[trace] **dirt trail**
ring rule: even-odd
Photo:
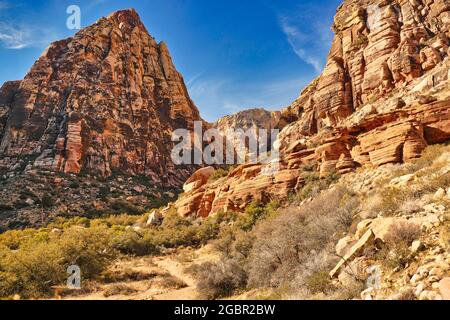
[[[217,259],[217,254],[213,253],[210,247],[207,246],[197,250],[185,249],[172,254],[152,258],[148,257],[140,258],[131,258],[119,261],[112,267],[112,274],[119,274],[126,271],[146,275],[145,279],[121,281],[105,284],[100,284],[98,288],[94,292],[87,294],[63,297],[64,299],[73,300],[193,300],[199,298],[197,292],[195,279],[189,274],[185,272],[186,268],[192,265],[214,260]]]

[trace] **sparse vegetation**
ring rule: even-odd
[[[209,181],[212,182],[220,179],[227,176],[233,169],[234,171],[235,166],[230,165],[222,167],[218,168],[217,168],[213,175],[210,177]]]
[[[421,230],[419,225],[413,223],[401,221],[401,222],[392,225],[388,231],[385,237],[386,243],[392,247],[399,245],[403,245],[410,246],[414,240],[418,239],[421,234]]]
[[[222,230],[220,241],[215,242],[225,257],[218,263],[208,263],[197,267],[195,273],[199,281],[198,289],[209,297],[214,299],[228,296],[244,289],[263,288],[281,289],[287,292],[294,291],[297,286],[305,287],[313,294],[319,292],[329,291],[333,290],[328,274],[325,278],[325,272],[337,261],[337,257],[333,256],[333,245],[339,232],[348,228],[357,207],[356,198],[348,195],[348,190],[335,188],[321,194],[310,202],[299,208],[294,204],[284,209],[278,208],[269,216],[261,214],[266,211],[272,211],[271,206],[266,207],[253,205],[249,206],[247,214],[251,217],[258,216],[266,216],[266,219],[257,220],[253,227],[242,228],[242,224],[237,221],[233,228]],[[247,218],[250,222],[254,220]],[[251,223],[244,226],[251,226]]]
[[[185,282],[169,274],[167,274],[162,276],[164,277],[157,282],[158,286],[163,287],[161,288],[180,289],[184,288],[188,285]]]
[[[190,269],[200,280],[198,285],[198,289],[202,296],[202,298],[209,299],[216,299],[229,296],[241,289],[245,289],[247,282],[247,274],[242,265],[235,260],[229,259],[216,263],[212,263],[208,262]]]
[[[104,296],[107,297],[120,295],[124,295],[126,296],[131,295],[137,292],[138,291],[134,288],[130,286],[122,284],[116,284],[118,285],[113,285],[107,289],[104,293]]]
[[[101,227],[84,228],[80,227],[72,227],[61,233],[51,232],[45,229],[6,232],[0,236],[0,273],[3,280],[0,284],[0,296],[6,297],[16,294],[30,298],[52,294],[51,286],[63,284],[67,276],[66,269],[71,265],[78,265],[81,269],[84,279],[94,279],[104,270],[114,257],[113,250],[110,245],[111,235],[107,228]]]

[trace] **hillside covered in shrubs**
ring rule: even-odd
[[[67,278],[66,269],[71,265],[80,265],[84,283],[103,282],[108,268],[120,259],[147,256],[164,256],[177,249],[189,247],[195,249],[210,243],[221,258],[198,264],[192,264],[185,270],[196,278],[198,297],[212,299],[240,296],[263,299],[295,298],[308,299],[358,299],[362,298],[435,299],[441,298],[439,282],[450,274],[450,222],[450,167],[450,150],[448,146],[434,146],[428,148],[421,158],[411,164],[386,166],[377,169],[363,170],[342,177],[334,176],[321,180],[316,173],[304,168],[308,178],[303,188],[284,202],[271,201],[267,206],[252,202],[242,214],[220,212],[205,219],[181,218],[169,205],[160,225],[147,224],[149,213],[141,216],[123,214],[100,218],[58,218],[40,229],[11,230],[0,235],[0,297],[40,298],[53,296],[54,287],[64,285]],[[372,287],[369,270],[376,270],[380,273]],[[428,268],[427,274],[419,268]]]

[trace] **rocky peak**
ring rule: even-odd
[[[147,32],[147,30],[141,20],[138,14],[135,9],[131,8],[130,9],[120,10],[113,13],[108,16],[108,19],[114,22],[121,29],[123,29],[123,27],[127,26],[131,29],[138,27],[142,30],[146,32]]]
[[[188,168],[176,168],[170,159],[172,131],[179,128],[193,129],[193,121],[200,120],[199,111],[189,97],[183,78],[175,68],[167,47],[163,42],[159,44],[150,36],[135,10],[130,9],[116,12],[77,33],[74,37],[55,42],[47,48],[22,81],[14,86],[5,84],[0,98],[2,105],[0,109],[0,172],[14,175],[10,168],[16,168],[19,162],[29,170],[34,168],[76,174],[86,171],[109,177],[115,170],[132,175],[145,175],[156,183],[179,187],[192,170]]]

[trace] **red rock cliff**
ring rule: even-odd
[[[29,71],[23,81],[5,84],[0,93],[0,166],[11,168],[20,160],[27,159],[30,166],[69,173],[89,171],[108,176],[115,170],[132,175],[146,175],[158,183],[169,185],[180,185],[192,171],[186,168],[175,168],[170,158],[172,130],[180,128],[192,128],[194,120],[200,120],[199,112],[190,98],[182,77],[175,68],[166,45],[155,41],[149,34],[135,11],[131,9],[116,12],[77,33],[74,37],[51,44]]]
[[[281,149],[280,169],[268,175],[264,165],[254,164],[243,165],[234,170],[226,177],[211,183],[197,183],[195,188],[186,193],[175,205],[180,214],[205,216],[220,210],[242,211],[252,201],[267,202],[273,199],[286,199],[288,195],[302,187],[304,180],[302,167],[314,165],[323,177],[333,172],[348,173],[359,167],[368,167],[410,161],[418,157],[427,145],[450,140],[450,97],[449,72],[450,2],[446,0],[346,0],[337,11],[333,27],[335,35],[324,72],[306,88],[292,105],[281,112],[281,120],[288,123],[281,132],[279,138]]]

